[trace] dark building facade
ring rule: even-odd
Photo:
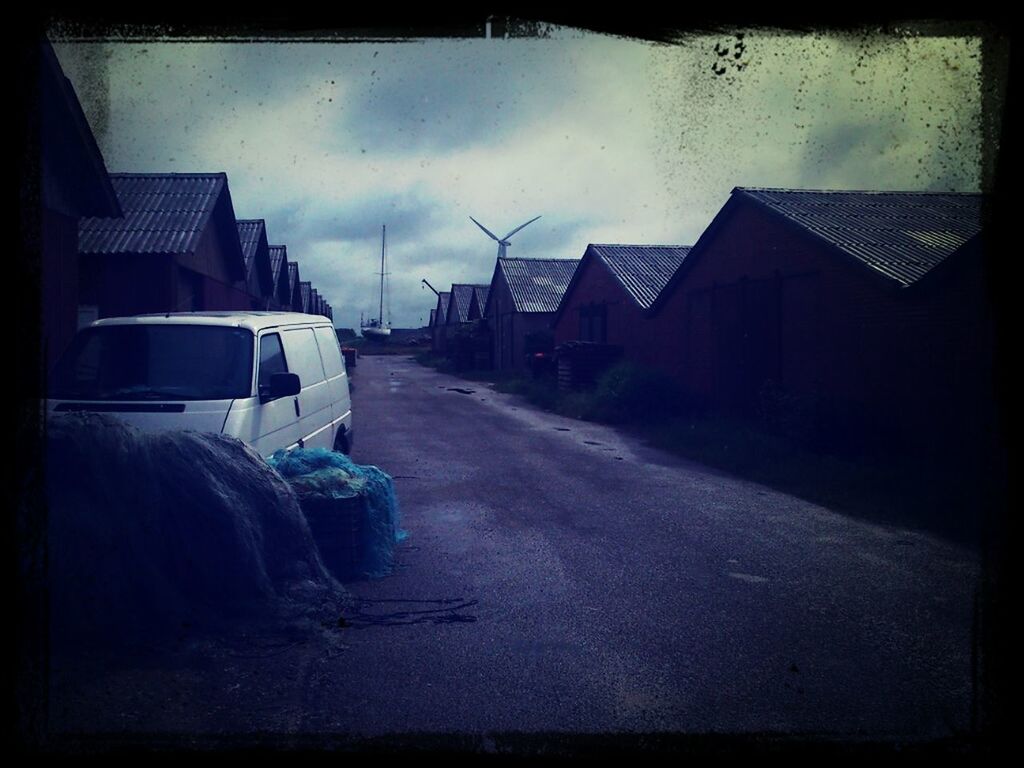
[[[94,137],[70,81],[66,78],[50,44],[44,41],[39,48],[39,82],[37,107],[39,120],[41,240],[40,244],[41,336],[44,363],[48,369],[67,346],[79,326],[80,278],[78,247],[78,224],[81,217],[121,217],[122,210]]]
[[[766,408],[789,406],[812,409],[821,428],[832,431],[837,440],[877,434],[907,445],[934,441],[937,430],[967,436],[990,418],[992,341],[981,244],[981,197],[977,195],[753,189],[736,188],[654,308],[654,316],[667,331],[677,351],[669,367],[691,400],[720,410],[750,414]]]
[[[652,319],[650,310],[657,298],[688,257],[691,247],[676,245],[619,245],[591,244],[587,248],[566,289],[552,321],[556,346],[573,340],[618,346],[626,358],[653,368],[670,369],[677,351],[672,332],[666,332],[660,322]]]
[[[492,335],[492,358],[494,366],[498,371],[525,367],[528,339],[552,338],[551,321],[579,263],[580,259],[537,259],[504,257],[497,260],[485,305],[484,313]]]
[[[431,335],[432,339],[432,351],[439,354],[444,353],[445,349],[446,331],[446,320],[447,310],[450,299],[451,291],[443,291],[438,293],[436,306],[433,311]]]
[[[246,268],[246,286],[251,299],[251,307],[255,310],[266,310],[273,293],[273,280],[265,222],[262,218],[251,220],[238,220],[237,225]]]
[[[79,222],[80,304],[98,318],[154,312],[251,309],[251,299],[246,287],[245,263],[225,173],[204,174],[110,174],[124,218],[86,217]]]
[[[287,247],[283,245],[270,245],[269,249],[272,280],[274,288],[273,298],[268,309],[288,311],[291,307],[290,303],[292,296],[287,257]]]
[[[298,263],[290,260],[287,264],[288,269],[289,285],[291,289],[289,304],[293,311],[300,311],[302,304],[300,281],[300,272]]]

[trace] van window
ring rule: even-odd
[[[282,331],[282,340],[290,371],[298,375],[303,388],[326,379],[312,328],[299,329],[288,330]]]
[[[325,371],[329,379],[344,373],[344,363],[341,355],[339,342],[333,328],[323,327],[317,327],[315,331]]]
[[[253,349],[252,331],[226,327],[190,325],[137,324],[90,327],[79,332],[54,370],[50,397],[106,400],[217,400],[250,396]]]
[[[260,339],[258,383],[258,387],[269,387],[271,376],[275,374],[289,372],[279,337],[277,333],[264,335]]]

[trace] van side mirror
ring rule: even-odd
[[[301,392],[301,383],[297,374],[293,373],[275,373],[270,378],[270,382],[269,387],[260,387],[260,401],[265,402],[282,397],[297,395]]]

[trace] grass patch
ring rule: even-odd
[[[902,454],[888,454],[881,450],[871,455],[847,456],[819,452],[788,438],[767,432],[751,423],[715,416],[691,417],[678,416],[660,424],[641,427],[638,431],[652,446],[796,496],[834,510],[877,523],[927,530],[961,543],[976,544],[981,528],[986,484],[972,470],[954,462],[939,463]]]

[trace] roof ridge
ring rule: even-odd
[[[108,175],[113,178],[223,178],[227,179],[227,174],[224,170],[217,172],[112,172]]]
[[[622,243],[591,243],[591,247],[599,248],[603,247],[607,248],[611,247],[628,248],[654,248],[673,249],[692,248],[692,245],[674,244],[644,244]]]
[[[568,261],[579,261],[579,257],[541,257],[537,258],[529,257],[498,257],[499,260],[506,261],[519,261],[530,262],[553,261],[559,262]]]
[[[766,192],[799,193],[883,195],[945,196],[972,197],[983,197],[983,192],[941,192],[922,190],[882,190],[846,189],[793,188],[771,187],[750,187],[736,186],[732,191],[747,192]]]

